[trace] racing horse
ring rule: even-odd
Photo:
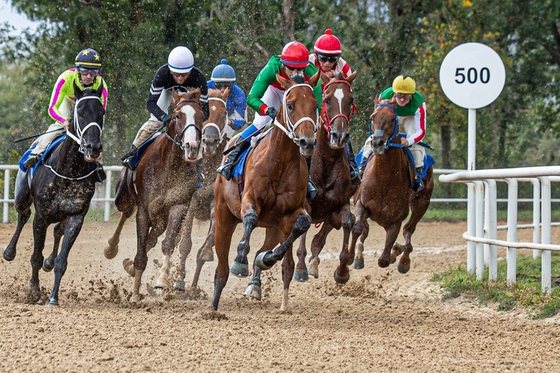
[[[105,248],[105,256],[110,259],[116,255],[118,238],[124,222],[136,211],[137,250],[134,260],[124,259],[123,264],[128,273],[134,276],[134,284],[130,302],[135,303],[140,300],[140,289],[142,276],[147,264],[147,251],[156,245],[159,236],[166,230],[166,236],[162,242],[162,250],[164,257],[160,276],[156,281],[156,287],[167,287],[166,282],[170,264],[169,259],[179,240],[180,226],[198,183],[196,163],[200,145],[203,113],[200,103],[200,90],[191,88],[186,92],[172,91],[173,114],[165,132],[157,136],[142,156],[135,171],[124,168],[120,173],[116,185],[115,205],[121,213],[119,224],[113,236],[109,241],[110,245]]]
[[[97,159],[102,151],[102,135],[105,110],[101,102],[102,86],[95,90],[87,89],[82,91],[74,85],[75,101],[70,118],[68,130],[57,147],[33,168],[29,170],[20,169],[16,175],[15,204],[18,215],[18,220],[16,230],[9,244],[3,251],[4,260],[11,261],[16,257],[16,246],[23,227],[31,216],[31,204],[35,209],[33,224],[33,233],[34,247],[31,259],[32,274],[29,283],[29,301],[33,303],[40,301],[41,295],[39,273],[42,266],[47,272],[54,267],[54,281],[52,291],[48,297],[48,306],[59,306],[58,297],[61,280],[67,269],[69,253],[80,232],[95,191],[95,182],[99,180]],[[54,223],[54,247],[52,255],[44,261],[43,252],[48,226]],[[63,235],[60,253],[56,252]]]
[[[197,289],[201,269],[205,262],[213,260],[213,252],[215,228],[213,216],[214,193],[213,189],[216,176],[216,169],[222,161],[222,155],[229,137],[227,132],[230,128],[227,124],[228,119],[227,108],[227,99],[229,95],[230,88],[228,87],[223,90],[209,89],[208,97],[209,103],[209,118],[203,123],[202,136],[203,171],[206,176],[201,187],[197,189],[193,196],[187,213],[182,225],[181,239],[179,245],[180,258],[177,279],[172,286],[176,289],[185,291],[186,260],[192,248],[192,231],[194,219],[201,221],[211,221],[205,241],[198,251],[196,258],[196,267],[190,289]]]
[[[352,238],[350,252],[356,254],[348,258],[347,262],[341,262],[339,266],[352,264],[354,259],[354,268],[359,269],[364,268],[363,251],[363,243],[367,236],[369,231],[367,220],[369,218],[384,228],[386,235],[383,251],[378,260],[378,265],[384,268],[395,262],[398,256],[402,254],[397,265],[399,273],[407,273],[410,268],[410,254],[413,249],[411,238],[418,223],[428,209],[434,185],[432,165],[425,162],[426,175],[422,178],[425,188],[419,191],[413,191],[413,184],[415,177],[415,166],[400,142],[401,135],[398,129],[398,120],[395,99],[378,101],[370,118],[371,122],[372,146],[373,152],[367,163],[362,179],[362,183],[355,201],[355,212],[356,221],[352,231]],[[410,212],[410,216],[403,228],[404,245],[398,244],[397,240],[403,221],[408,217]]]
[[[231,274],[240,277],[247,277],[249,273],[247,256],[250,249],[250,239],[252,232],[257,226],[266,228],[267,232],[265,241],[257,253],[255,261],[260,269],[269,269],[278,261],[283,260],[282,268],[284,287],[281,310],[288,309],[287,290],[292,279],[294,268],[294,262],[291,251],[293,242],[310,228],[311,219],[305,210],[308,170],[304,157],[311,156],[316,145],[316,133],[318,125],[318,102],[314,96],[313,89],[319,81],[319,71],[306,82],[288,80],[276,74],[277,82],[285,89],[278,115],[273,122],[273,126],[246,158],[244,178],[244,189],[240,196],[238,185],[238,179],[235,175],[229,182],[221,175],[217,176],[214,187],[215,205],[215,249],[218,260],[214,281],[214,290],[211,308],[217,311],[221,294],[228,280],[229,272],[228,256],[233,232],[239,223],[243,223],[243,236],[237,247],[237,255],[231,267]],[[274,249],[278,242],[282,243]]]

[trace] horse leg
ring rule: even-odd
[[[384,227],[386,232],[385,245],[382,253],[378,260],[378,264],[380,268],[385,268],[389,266],[391,262],[391,250],[399,234],[402,222],[396,222]]]
[[[142,275],[147,265],[147,252],[146,248],[148,232],[149,228],[150,230],[148,213],[143,208],[139,208],[137,214],[136,220],[137,240],[137,252],[133,262],[134,274],[134,280],[133,291],[130,300],[131,303],[137,303],[140,299],[140,295],[139,291],[141,284]]]
[[[7,247],[3,251],[3,257],[6,261],[10,261],[14,260],[17,252],[16,247],[23,228],[28,221],[32,213],[31,209],[32,199],[27,181],[27,174],[20,171],[18,171],[16,178],[15,206],[18,213],[17,227]]]
[[[32,274],[29,283],[29,301],[32,303],[36,303],[41,299],[41,294],[39,280],[39,272],[42,267],[44,258],[42,253],[44,246],[48,224],[36,215],[33,222],[34,249],[30,260],[32,269]]]
[[[67,269],[67,262],[70,251],[81,230],[84,219],[84,215],[75,215],[66,218],[65,226],[64,235],[60,252],[56,257],[54,265],[54,281],[52,291],[48,299],[48,306],[59,306],[58,296],[61,280]]]
[[[261,269],[256,265],[256,261],[254,261],[253,268],[253,276],[244,294],[246,296],[248,296],[260,301],[262,296],[261,279]],[[266,229],[265,239],[263,244],[261,248],[257,251],[256,256],[258,256],[260,252],[265,252],[273,249],[276,245],[282,241],[284,235],[277,227],[271,227]]]
[[[131,217],[135,210],[135,206],[132,207],[126,210],[127,211],[122,212],[116,229],[112,236],[109,238],[107,246],[104,249],[104,256],[108,259],[113,259],[117,255],[118,251],[118,245],[120,241],[120,235],[124,226],[124,223]]]
[[[308,230],[311,224],[311,219],[307,213],[303,212],[297,216],[296,220],[290,233],[286,240],[279,246],[273,250],[259,253],[255,260],[257,266],[263,270],[270,269],[275,263],[283,258],[287,250],[291,248],[291,246],[296,239]]]
[[[318,268],[320,263],[319,255],[325,245],[327,236],[334,228],[328,221],[324,221],[320,230],[313,238],[311,245],[311,256],[309,262],[308,273],[315,278],[319,278],[319,272]]]
[[[217,263],[214,280],[214,291],[212,299],[211,308],[212,310],[217,311],[222,291],[226,284],[229,276],[229,270],[228,259],[232,236],[238,223],[237,219],[229,210],[224,200],[220,203],[216,202],[215,208],[216,213],[215,217],[216,223],[215,249],[217,258]]]
[[[363,221],[362,232],[359,236],[356,244],[354,264],[353,267],[356,269],[364,269],[364,259],[363,255],[364,249],[364,243],[369,234],[369,224],[367,221]]]
[[[43,265],[43,270],[46,272],[50,272],[54,267],[54,262],[57,256],[60,243],[60,241],[64,233],[66,223],[66,219],[56,223],[53,229],[54,240],[53,249],[50,255],[44,260]]]
[[[286,312],[290,311],[289,300],[289,288],[294,272],[294,261],[292,251],[292,246],[290,243],[288,250],[284,256],[282,264],[283,291],[282,302],[280,308],[280,312]]]
[[[191,285],[191,289],[196,289],[198,285],[198,282],[202,267],[205,262],[214,260],[213,248],[215,240],[215,225],[214,214],[212,210],[210,224],[209,229],[205,241],[197,253],[196,260],[196,267]]]
[[[368,215],[366,211],[359,198],[358,199],[355,208],[354,212],[355,216],[355,222],[352,228],[352,237],[350,247],[350,251],[353,251],[355,253],[354,264],[355,269],[364,269],[364,261],[363,254],[364,248],[363,244],[369,233],[369,225],[367,221]]]
[[[148,229],[148,232],[146,240],[146,253],[148,253],[152,248],[156,246],[159,237],[165,230],[165,225],[154,226]],[[134,265],[134,261],[129,258],[125,258],[123,261],[123,267],[128,274],[132,277],[135,277],[136,274]]]
[[[171,257],[178,242],[180,237],[181,225],[188,210],[189,204],[186,204],[174,206],[170,211],[168,217],[168,221],[165,238],[162,242],[163,263],[161,268],[159,277],[156,280],[155,288],[164,289],[170,288],[169,279],[169,273],[171,262]]]
[[[340,263],[334,273],[334,278],[336,283],[340,284],[344,284],[348,281],[350,277],[349,266],[353,263],[355,256],[355,251],[352,249],[349,250],[348,246],[350,235],[351,230],[355,223],[355,216],[350,211],[348,205],[341,213],[343,233],[343,240],[341,252],[339,258]]]
[[[244,216],[243,221],[244,232],[241,240],[238,245],[237,250],[237,255],[231,268],[230,271],[232,274],[238,277],[247,277],[249,274],[248,265],[248,261],[247,256],[250,250],[250,238],[253,230],[257,227],[258,221],[258,217],[253,208],[250,208]]]
[[[307,268],[305,264],[306,250],[306,240],[307,232],[304,232],[300,238],[299,244],[296,253],[298,260],[295,266],[294,276],[294,280],[300,282],[304,282],[308,281],[308,272]]]
[[[173,288],[181,291],[185,291],[185,284],[184,280],[186,275],[186,260],[192,249],[192,229],[194,218],[194,203],[191,203],[187,213],[185,219],[182,224],[181,232],[180,236],[182,237],[179,243],[179,251],[180,255],[178,275],[176,280],[173,285]]]

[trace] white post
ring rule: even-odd
[[[479,181],[474,181],[475,189],[475,198],[476,202],[475,206],[476,214],[476,237],[482,238],[484,235],[484,186],[483,182]],[[476,243],[476,276],[477,280],[482,280],[484,277],[485,264],[484,259],[484,243]]]
[[[539,180],[535,178],[532,178],[531,181],[533,185],[533,243],[540,243],[540,233],[541,211],[541,197],[540,188],[541,188]],[[540,255],[540,250],[534,249],[533,252],[533,258],[537,259]]]
[[[6,168],[5,170],[4,168],[4,194],[3,213],[3,223],[8,223],[9,221],[9,203],[6,201],[9,199],[10,181],[10,170]]]
[[[551,244],[551,188],[550,179],[547,177],[540,178],[542,187],[542,244]],[[542,272],[541,277],[541,287],[543,292],[551,293],[551,250],[542,250],[541,269]]]
[[[476,168],[476,109],[468,109],[468,158],[467,171],[474,171]],[[472,183],[468,183],[467,186],[468,190],[467,199],[467,228],[468,234],[473,236],[476,235],[476,220],[475,213],[476,209],[475,204],[475,185]],[[476,266],[476,243],[468,241],[467,246],[467,270],[469,274],[474,275]]]
[[[516,178],[506,178],[505,180],[508,185],[508,194],[507,217],[507,242],[517,242],[517,216],[518,208],[517,204],[518,194],[518,183]],[[517,251],[516,248],[508,247],[506,256],[507,260],[507,280],[510,285],[516,283],[516,255]]]
[[[485,179],[486,187],[485,214],[485,237],[491,239],[497,239],[497,185],[495,179]],[[489,281],[497,281],[498,276],[497,257],[497,246],[494,244],[488,244],[488,251]]]

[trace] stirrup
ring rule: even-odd
[[[132,171],[136,170],[135,169],[132,164],[132,160],[133,156],[132,155],[128,157],[123,159],[122,161],[122,165],[128,169]]]

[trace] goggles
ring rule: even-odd
[[[79,68],[79,72],[82,77],[91,76],[92,78],[96,78],[99,73],[99,69],[93,69]]]
[[[285,65],[284,65],[286,69],[287,69],[291,71],[297,72],[301,72],[306,68],[295,68]]]
[[[317,59],[318,57],[319,61],[324,63],[325,62],[336,63],[340,57],[341,56],[329,56],[325,55],[317,54]]]
[[[395,97],[398,99],[404,99],[409,98],[413,95],[410,94],[396,93],[395,92]]]
[[[233,84],[225,83],[215,83],[215,85],[216,89],[217,89],[221,90],[226,88],[227,87],[231,87],[232,85]]]
[[[190,71],[185,73],[179,73],[171,71],[171,74],[176,77],[183,77],[185,78],[189,76],[190,75]]]

